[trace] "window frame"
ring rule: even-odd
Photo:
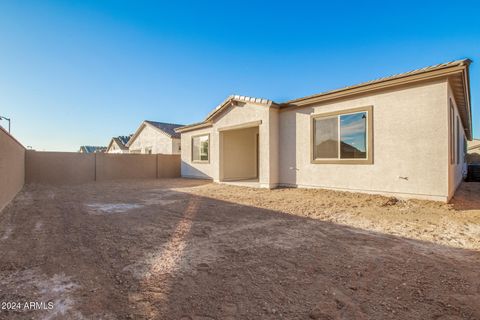
[[[347,109],[331,112],[315,114],[311,114],[310,125],[310,159],[312,164],[373,164],[373,151],[374,147],[373,142],[373,106],[369,104],[369,106]],[[354,158],[341,159],[341,150],[338,150],[338,158],[326,158],[320,159],[314,157],[315,139],[315,120],[324,118],[325,119],[334,117],[338,118],[343,115],[356,114],[354,113],[366,112],[367,116],[366,127],[366,153],[367,157],[364,159],[352,159]],[[340,125],[337,129],[340,138],[341,127]],[[339,138],[339,144],[341,141]]]
[[[456,121],[456,161],[457,159],[456,163],[457,165],[460,164],[460,120],[458,115],[457,114]]]
[[[451,98],[450,97],[449,110],[449,127],[450,153],[450,165],[454,165],[456,162],[455,155],[456,151],[455,126],[455,115],[453,102]]]
[[[191,138],[191,159],[192,163],[199,163],[206,164],[210,163],[210,152],[211,148],[210,139],[210,133],[203,133],[205,134],[192,135]],[[194,144],[193,142],[195,138],[203,137],[206,136],[207,136],[208,146],[208,160],[194,160],[193,157],[193,152]]]

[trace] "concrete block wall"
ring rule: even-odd
[[[8,204],[23,187],[25,180],[25,152],[26,150],[17,140],[1,127],[0,128],[0,211]]]
[[[86,182],[116,180],[125,179],[145,179],[168,178],[180,177],[180,155],[146,154],[86,154],[67,152],[40,152],[28,150],[26,153],[25,172],[25,183],[57,184],[58,185],[86,183]]]

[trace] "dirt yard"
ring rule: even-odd
[[[202,181],[174,179],[167,180],[96,183],[67,187],[27,186],[0,215],[0,301],[3,309],[17,305],[20,310],[0,310],[0,319],[176,319],[189,320],[230,319],[480,319],[480,183],[465,183],[451,205],[420,201],[400,201],[383,197],[321,190],[283,189],[262,190],[212,184]]]

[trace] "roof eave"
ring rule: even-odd
[[[321,94],[292,100],[280,105],[283,108],[306,106],[316,103],[335,99],[382,89],[415,82],[434,79],[447,76],[451,74],[456,73],[464,69],[465,65],[457,65],[448,68],[429,71],[424,73],[419,73],[381,81],[363,84],[346,88],[331,91]]]
[[[209,121],[210,122],[206,122],[198,123],[181,127],[174,129],[176,133],[182,133],[199,129],[207,128],[212,126],[213,124],[213,123]]]

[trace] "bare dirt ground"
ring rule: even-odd
[[[172,179],[88,184],[66,187],[31,185],[26,187],[0,215],[0,302],[19,302],[20,310],[0,310],[0,319],[181,319],[185,320],[232,319],[480,319],[480,183],[464,184],[451,205],[420,201],[398,201],[384,197],[319,190],[284,189],[262,190],[212,184],[202,181]],[[33,310],[39,307],[25,308],[24,302],[53,302],[51,310]]]

